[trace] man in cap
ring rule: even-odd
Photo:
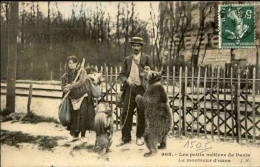
[[[132,53],[124,59],[122,66],[122,70],[119,77],[123,85],[122,89],[123,93],[122,97],[123,105],[123,110],[121,115],[122,135],[121,141],[116,146],[121,146],[131,141],[131,134],[133,119],[134,111],[136,107],[137,109],[137,121],[136,142],[137,145],[143,145],[144,143],[142,139],[143,134],[145,129],[145,124],[144,111],[138,108],[134,98],[139,94],[143,95],[145,91],[145,84],[141,75],[140,75],[143,70],[145,66],[149,66],[152,70],[154,68],[150,56],[142,52],[142,47],[145,43],[141,37],[134,37],[130,40]]]

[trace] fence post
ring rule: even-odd
[[[245,91],[246,95],[244,96],[246,96],[245,103],[245,131],[246,143],[248,143],[248,131],[247,118],[248,120],[247,113],[247,108],[248,94],[248,76],[249,70],[247,66],[246,71],[246,86]]]
[[[172,81],[173,85],[172,83],[173,88],[172,92],[173,90],[172,94],[173,98],[172,99],[172,110],[173,120],[172,135],[174,135],[174,128],[175,124],[174,119],[174,103],[175,89],[175,66],[173,66],[173,77],[172,75],[173,79],[173,83]]]
[[[116,85],[115,91],[116,89],[116,94],[115,95],[116,99],[114,100],[116,100],[116,104],[117,104],[118,104],[118,95],[117,97],[118,93],[118,87],[117,83],[118,75],[117,77],[118,73],[117,70],[118,70],[116,65],[115,70],[115,83],[116,81],[115,85]],[[116,129],[118,130],[118,106],[116,105]]]
[[[119,75],[120,75],[122,68],[123,67],[119,66]],[[120,118],[122,113],[122,108],[120,106]],[[120,90],[121,88],[121,80],[120,82]],[[121,128],[121,124],[120,122],[120,126]]]
[[[51,71],[50,74],[50,79],[52,82],[53,78],[53,71]]]
[[[48,62],[45,62],[46,73],[45,74],[44,79],[48,80],[49,78],[49,71]],[[51,76],[51,73],[50,74]]]
[[[220,122],[220,117],[219,102],[219,92],[220,86],[219,88],[220,76],[220,66],[218,66],[217,71],[217,133],[219,140],[220,138],[220,126],[219,128]]]
[[[223,88],[224,98],[224,119],[225,123],[224,126],[225,124],[224,131],[224,141],[226,141],[227,129],[227,115],[226,106],[227,108],[226,103],[226,71],[224,68],[223,79],[223,86],[224,90]]]
[[[104,75],[103,72],[103,66],[101,64],[100,74],[101,72],[102,76]],[[103,83],[101,83],[101,92],[103,92]]]
[[[103,75],[103,71],[104,67],[102,65],[100,71]]]
[[[111,90],[110,95],[111,102],[110,102],[112,113],[113,116],[113,87],[112,89],[113,81],[113,74],[112,76],[113,72],[113,68],[111,65],[110,72],[110,90],[111,88],[110,92]]]
[[[253,123],[253,143],[255,146],[256,142],[256,136],[255,138],[256,134],[256,129],[255,114],[256,111],[255,106],[255,102],[256,86],[256,69],[254,66],[253,71],[253,82],[252,84],[253,88],[252,92],[253,90],[252,95],[253,100],[252,105],[252,115],[253,119],[252,117]]]
[[[230,84],[231,98],[231,108],[232,122],[232,140],[234,140],[234,127],[235,129],[234,124],[234,106],[233,95],[234,97],[233,92],[233,67],[231,67],[230,80]]]
[[[31,62],[31,66],[30,75],[29,76],[32,81],[34,78],[34,67],[33,62]]]
[[[179,72],[179,138],[181,138],[181,130],[182,126],[181,128],[182,118],[181,114],[182,115],[181,109],[182,111],[181,105],[182,105],[181,101],[182,99],[181,94],[182,96],[182,68],[180,65]]]
[[[105,66],[106,78],[106,92],[105,90],[106,94],[106,102],[108,102],[108,94],[107,89],[108,91],[108,68],[109,67]]]
[[[206,88],[207,80],[207,67],[204,72],[204,130],[205,138],[207,138],[207,134],[206,121],[207,110],[206,105],[206,97],[207,93],[206,95],[207,91],[207,86]]]
[[[213,104],[214,105],[212,97],[213,95],[213,91],[214,77],[214,69],[212,66],[211,73],[211,83],[210,94],[211,108],[211,140],[214,141],[214,118],[213,116],[214,108]]]
[[[31,82],[30,81],[29,89],[29,93],[27,107],[27,114],[30,114],[31,112],[31,108],[30,110],[32,96],[33,87],[33,83]]]
[[[192,106],[192,111],[191,109],[192,117],[192,124],[191,131],[191,135],[193,138],[194,124],[194,109],[193,111],[194,107],[194,99],[193,101],[194,95],[193,97],[194,91],[194,66],[192,66],[192,76],[191,87],[192,99],[191,97],[192,102],[191,100]]]
[[[197,121],[196,119],[197,123],[197,136],[199,136],[200,129],[199,124],[200,110],[200,98],[199,97],[200,93],[199,88],[200,90],[200,74],[201,70],[200,66],[198,70],[197,85]]]
[[[240,76],[241,72],[239,67],[238,72],[238,82],[237,86],[238,84],[237,89],[237,120],[236,118],[237,126],[237,140],[240,145],[241,141],[241,124],[240,120],[241,122],[240,115]]]
[[[184,88],[183,93],[184,91],[183,98],[183,105],[184,103],[183,108],[184,106],[183,113],[183,123],[184,135],[186,136],[187,131],[186,122],[186,112],[187,106],[186,108],[187,104],[187,100],[186,102],[187,94],[187,84],[188,72],[188,68],[186,65],[185,70],[185,77]]]

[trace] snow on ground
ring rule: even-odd
[[[33,97],[31,103],[31,111],[36,114],[41,116],[50,117],[56,119],[58,119],[58,107],[61,101],[61,99],[53,99],[45,98]],[[15,108],[16,112],[20,112],[25,113],[27,112],[27,107],[28,97],[20,96],[16,96],[15,100],[16,100]],[[1,110],[3,110],[5,108],[6,104],[6,97],[5,95],[1,95]]]
[[[86,139],[85,141],[81,141],[71,142],[71,141],[68,131],[62,126],[52,123],[43,123],[33,124],[9,121],[1,123],[1,129],[11,131],[20,131],[35,136],[39,135],[48,136],[57,136],[65,138],[58,141],[58,146],[52,151],[40,150],[38,146],[33,144],[20,144],[23,146],[19,148],[3,144],[1,146],[1,157],[2,159],[1,166],[84,166],[165,166],[246,166],[258,166],[260,163],[260,155],[259,146],[245,145],[240,145],[235,142],[225,142],[216,140],[216,136],[214,141],[196,137],[191,139],[191,138],[182,137],[181,139],[171,136],[168,137],[167,145],[167,149],[163,150],[160,150],[156,156],[145,158],[142,155],[148,151],[145,145],[141,146],[137,146],[135,143],[135,127],[132,132],[132,141],[131,143],[121,147],[116,147],[116,144],[119,140],[121,136],[121,131],[115,131],[113,138],[113,142],[111,149],[107,156],[108,160],[104,158],[100,158],[92,149],[95,141],[95,132],[87,132]],[[76,146],[81,146],[81,149],[77,150],[72,149]],[[250,157],[238,157],[237,153],[242,156],[250,155]],[[198,162],[203,160],[206,161],[212,161],[216,160],[216,162]],[[64,148],[64,144],[70,145]],[[197,162],[187,162],[188,160]],[[232,153],[235,156],[231,157]]]

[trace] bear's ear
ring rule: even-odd
[[[164,75],[165,74],[165,70],[161,70],[159,73],[161,74],[159,75]]]

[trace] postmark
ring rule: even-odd
[[[219,5],[218,11],[219,27],[219,48],[250,48],[255,47],[255,9],[253,5]]]

